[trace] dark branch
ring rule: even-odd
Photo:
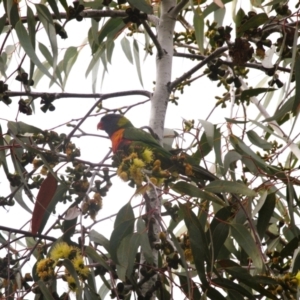
[[[8,91],[4,93],[9,97],[24,96],[30,96],[34,98],[45,97],[45,96],[50,99],[54,99],[54,100],[62,98],[101,98],[101,100],[104,100],[110,98],[126,96],[135,95],[140,95],[145,96],[151,98],[152,94],[151,92],[143,90],[131,90],[127,91],[123,91],[112,93],[103,94],[97,93],[86,94],[74,93],[56,93],[34,92],[29,92],[23,91],[25,92],[17,91]]]
[[[85,18],[90,18],[109,17],[115,18],[119,17],[123,18],[127,16],[127,14],[125,11],[121,10],[84,10],[86,11],[82,11],[79,15]],[[67,13],[63,12],[61,12],[60,14],[59,12],[60,19],[68,19],[68,17]],[[27,23],[27,16],[25,17],[21,17],[22,24],[23,23]],[[34,17],[36,21],[39,21],[39,18],[36,14]],[[52,15],[53,20],[58,18],[57,17],[57,16],[53,14]],[[10,24],[8,20],[6,20],[6,24],[4,25],[8,25]]]
[[[190,0],[182,0],[172,9],[171,14],[172,16],[177,17],[177,16],[184,7],[189,1]]]
[[[8,232],[12,232],[18,234],[22,234],[24,236],[32,237],[36,237],[53,241],[55,241],[58,239],[56,238],[45,235],[38,234],[34,234],[28,231],[21,230],[8,227],[2,226],[0,226],[0,229]],[[1,246],[0,250],[2,248]]]
[[[149,35],[157,49],[158,53],[157,54],[159,59],[161,59],[165,53],[164,49],[161,46],[157,38],[146,21],[145,20],[141,20],[142,24],[143,24],[144,28]]]
[[[179,53],[177,52],[172,55],[176,57],[181,57],[193,59],[203,60],[208,57],[203,55],[202,55],[183,53]],[[256,63],[245,63],[244,66],[248,68],[256,69],[264,71],[268,71],[269,69],[270,68],[265,68],[262,64]],[[232,62],[228,61],[224,61],[221,59],[219,60],[223,63],[222,64],[232,67],[235,65]],[[276,69],[285,72],[291,72],[291,69],[278,66]]]
[[[221,47],[216,50],[211,54],[208,56],[207,56],[199,63],[197,65],[169,84],[169,88],[168,86],[170,92],[179,84],[183,81],[188,78],[197,71],[208,63],[208,62],[213,60],[219,56],[219,55],[229,49],[227,48],[229,47]]]

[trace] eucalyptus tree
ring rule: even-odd
[[[235,0],[194,1],[182,0],[106,0],[84,1],[49,0],[40,3],[6,0],[1,2],[0,35],[0,100],[1,110],[14,112],[14,117],[1,116],[0,153],[2,185],[0,197],[1,210],[12,218],[10,224],[0,224],[0,289],[2,298],[7,299],[32,297],[33,292],[36,299],[102,299],[106,297],[126,299],[296,299],[300,282],[298,249],[299,231],[297,225],[299,214],[298,180],[299,138],[296,130],[300,95],[300,66],[298,40],[299,1]],[[172,161],[181,171],[163,168],[159,157],[145,146],[128,149],[122,153],[112,153],[106,135],[97,133],[85,124],[96,117],[95,127],[100,118],[109,113],[142,114],[146,102],[150,110],[150,120],[144,122],[147,139],[155,139],[171,153]],[[121,205],[114,199],[114,205],[119,207],[116,216],[103,216],[101,209],[109,201],[112,193],[127,186],[125,182],[129,183],[132,193],[140,199],[137,209],[129,198]],[[182,106],[187,115],[180,130],[164,130],[165,119],[172,104]],[[110,74],[110,70],[124,71],[125,60],[134,66],[121,81],[136,88],[125,90]],[[153,91],[139,86],[149,86],[149,70],[141,59],[142,54],[155,73]],[[209,170],[209,178],[198,178],[192,169],[196,165]],[[109,236],[101,221],[114,217],[114,227]],[[101,92],[100,87],[110,80],[114,83],[114,92]],[[32,223],[18,224],[14,219],[21,211]],[[40,112],[51,117],[51,129],[44,127]],[[185,104],[188,90],[193,90],[194,99]],[[211,106],[211,113],[204,117],[201,107]],[[189,112],[199,110],[198,119],[189,119]],[[185,71],[175,66],[178,59],[184,60]],[[212,81],[216,89],[207,92],[207,80]],[[74,104],[59,105],[66,98],[71,98]],[[57,124],[57,118],[62,115],[67,118],[63,124]],[[83,93],[91,79],[91,93]],[[117,98],[123,99],[122,107],[112,101]],[[98,148],[100,153],[95,157],[89,152]],[[74,116],[78,107],[82,114],[80,118]],[[213,116],[218,116],[218,123],[211,121]],[[85,99],[97,99],[93,104]],[[52,212],[60,213],[53,218]]]

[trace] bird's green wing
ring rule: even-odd
[[[150,147],[156,146],[157,147],[161,147],[161,146],[157,140],[150,134],[141,129],[133,127],[129,127],[131,128],[126,128],[123,133],[123,138],[129,140],[144,143]]]

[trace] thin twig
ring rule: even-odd
[[[146,21],[145,20],[141,20],[142,25],[143,23],[144,28],[152,40],[157,49],[157,55],[160,60],[166,52],[162,47],[159,42],[157,38]]]
[[[15,91],[6,91],[5,93],[8,97],[25,96],[30,96],[34,98],[45,97],[49,99],[54,99],[54,100],[62,98],[101,98],[102,100],[110,98],[117,97],[132,95],[140,95],[148,97],[151,97],[152,93],[148,91],[142,90],[130,90],[128,91],[124,91],[112,93],[103,94],[99,93],[91,93],[87,94],[81,93],[53,93],[37,92]]]
[[[172,55],[175,57],[181,57],[193,59],[203,60],[207,58],[207,56],[195,54],[183,53],[176,52]],[[249,68],[256,69],[264,71],[268,71],[269,69],[270,68],[265,68],[262,64],[256,63],[246,63],[242,66]],[[233,62],[227,61],[220,59],[220,60],[224,66],[225,65],[232,67],[234,66]],[[291,72],[291,69],[278,66],[276,69],[285,72]]]
[[[216,50],[211,54],[203,59],[201,62],[178,78],[171,82],[168,87],[170,92],[179,84],[183,81],[188,78],[197,71],[209,62],[213,60],[228,49],[228,47],[221,47]]]
[[[171,13],[170,11],[171,16],[176,17],[177,17],[177,16],[184,7],[189,1],[190,0],[181,0],[171,11]]]

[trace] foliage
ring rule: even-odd
[[[296,224],[300,215],[298,167],[300,156],[297,124],[300,96],[300,60],[298,40],[299,1],[231,1],[117,0],[74,1],[72,5],[64,0],[37,3],[6,0],[1,2],[0,35],[0,104],[18,112],[17,120],[0,121],[0,163],[3,176],[2,185],[10,186],[10,192],[1,189],[0,206],[16,216],[21,209],[32,214],[31,229],[16,229],[13,224],[0,224],[0,298],[9,299],[35,294],[35,299],[69,299],[74,295],[79,299],[104,299],[109,292],[111,298],[128,299],[133,296],[139,299],[173,299],[180,290],[178,298],[201,299],[298,299],[300,282],[299,230]],[[126,103],[123,107],[105,108],[103,100],[131,95],[142,95],[153,101],[162,88],[167,96],[161,103],[182,105],[185,90],[199,82],[199,88],[203,76],[217,83],[213,114],[222,113],[228,106],[231,112],[225,124],[214,124],[208,120],[185,120],[181,132],[171,138],[167,145],[177,144],[172,153],[176,156],[183,151],[194,161],[206,167],[206,159],[214,161],[216,178],[211,180],[195,180],[188,173],[171,175],[159,167],[160,181],[148,174],[160,163],[145,157],[147,149],[143,149],[116,163],[108,148],[100,163],[80,159],[81,150],[77,143],[89,134],[82,130],[83,123],[91,116],[115,112],[126,113],[145,102]],[[155,52],[158,71],[160,61],[168,60],[167,66],[171,69],[171,60],[181,56],[193,66],[177,78],[163,83],[157,77],[154,94],[146,90],[120,91],[103,94],[95,93],[100,62],[103,66],[102,83],[115,54],[115,44],[120,43],[124,58],[135,66],[139,85],[144,83],[140,44],[141,36],[144,40],[144,53],[147,60]],[[135,211],[131,201],[122,206],[115,217],[114,227],[109,239],[96,227],[103,203],[116,186],[113,177],[117,174],[126,181],[138,173],[139,179],[135,195],[142,194],[139,213]],[[63,127],[63,132],[30,125],[38,109],[47,114],[59,114],[56,104],[60,98],[98,98],[88,109],[84,117]],[[64,92],[84,46],[92,55],[86,66],[85,75],[92,78],[92,94]],[[81,32],[87,43],[79,46],[62,44],[68,37],[68,25],[84,20],[91,22],[87,32]],[[172,33],[171,38],[173,53],[166,51],[167,45],[160,38],[165,26]],[[49,217],[58,208],[65,207],[55,222]],[[61,293],[57,285],[65,280],[69,293]],[[264,74],[264,80],[257,82],[246,79]],[[233,18],[229,20],[223,5],[232,10]],[[19,121],[21,113],[28,116],[28,122]],[[90,133],[95,148],[95,139],[104,137]],[[40,87],[43,81],[50,85],[47,91]],[[154,202],[147,192],[155,188]],[[261,113],[257,118],[252,117],[255,108]],[[30,259],[34,264],[30,275],[28,271]],[[174,31],[169,24],[170,20],[176,20]],[[151,202],[160,203],[152,210]],[[131,180],[130,185],[135,187],[137,180]],[[148,128],[155,139],[157,133]],[[72,106],[67,113],[72,117]],[[160,231],[154,230],[155,222]]]

